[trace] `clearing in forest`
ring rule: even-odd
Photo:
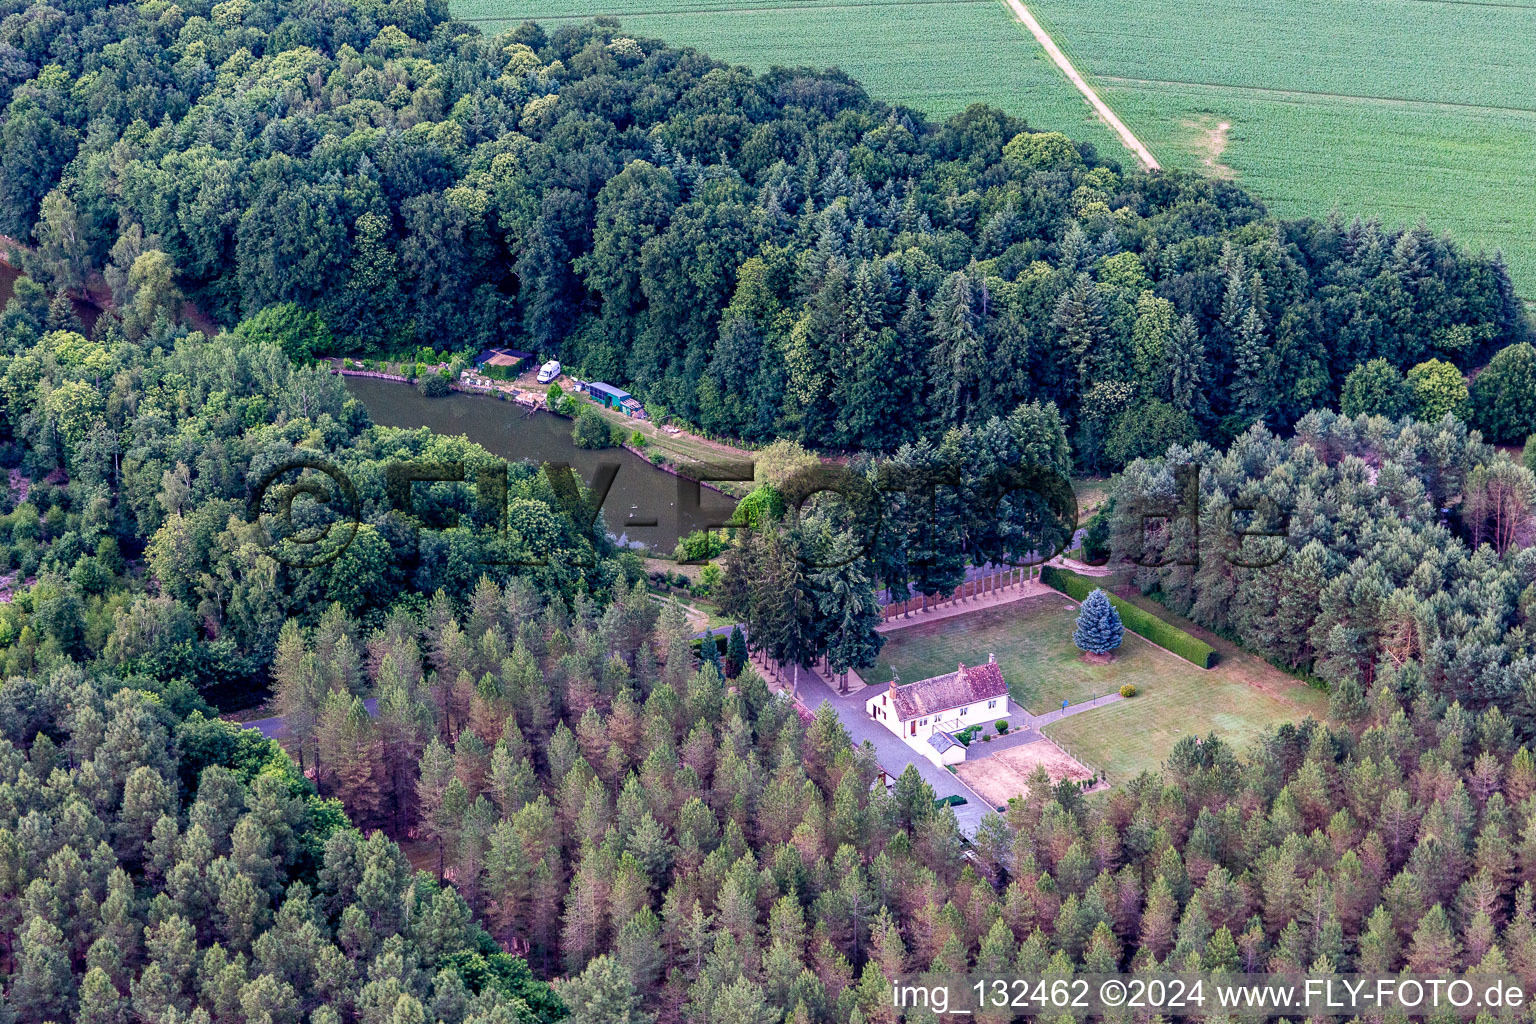
[[[1063,698],[1075,704],[1115,691],[1128,682],[1137,686],[1138,696],[1073,715],[1046,726],[1044,732],[1089,765],[1105,770],[1116,784],[1160,766],[1180,737],[1213,733],[1239,748],[1248,747],[1262,732],[1286,722],[1326,716],[1327,696],[1264,662],[1184,622],[1175,622],[1218,648],[1220,658],[1214,669],[1202,670],[1128,632],[1112,663],[1097,666],[1084,661],[1072,638],[1078,607],[1066,598],[1052,593],[890,632],[876,667],[864,676],[871,685],[886,685],[894,667],[904,683],[956,670],[957,663],[980,663],[994,653],[1013,699],[1037,715],[1060,707]],[[1143,598],[1136,601],[1168,619],[1167,611]]]

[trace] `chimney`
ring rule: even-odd
[[[989,653],[988,664],[995,664],[995,653]]]
[[[963,675],[965,671],[965,666],[963,661],[959,663],[957,673]]]

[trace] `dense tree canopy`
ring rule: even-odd
[[[3,691],[6,710],[0,748],[0,851],[6,1018],[17,1022],[258,1021],[286,1024],[435,1019],[450,1024],[531,1024],[559,1019],[564,1009],[547,986],[534,980],[526,963],[499,950],[458,892],[413,869],[399,848],[380,833],[367,838],[349,826],[336,800],[321,800],[276,743],[196,711],[184,717],[143,691],[64,668],[43,679],[12,678]]]
[[[1128,170],[1061,135],[979,106],[940,124],[872,100],[845,75],[781,69],[759,76],[598,23],[485,37],[429,2],[0,3],[0,231],[27,242],[30,275],[0,316],[0,588],[0,1021],[183,1024],[600,1024],[890,1024],[889,980],[908,969],[1031,974],[1157,969],[1511,971],[1536,985],[1536,626],[1535,478],[1447,413],[1469,413],[1501,441],[1532,432],[1533,351],[1503,268],[1417,228],[1275,219],[1230,183]],[[1069,538],[1043,495],[991,493],[989,481],[1027,461],[1054,471],[1124,469],[1091,542],[1148,559],[1189,539],[1187,521],[1136,535],[1173,494],[1178,463],[1202,466],[1201,561],[1139,573],[1138,582],[1179,611],[1331,686],[1333,721],[1278,728],[1240,758],[1218,737],[1182,739],[1163,767],[1092,799],[1043,775],[967,843],[914,768],[886,786],[872,745],[854,745],[830,704],[813,714],[764,685],[747,650],[842,674],[879,654],[877,597],[939,596],[993,556],[1029,557]],[[464,440],[375,427],[313,354],[476,348],[494,341],[538,349],[716,433],[769,442],[718,596],[750,626],[696,660],[692,625],[647,594],[641,568],[529,466],[510,468],[504,495],[475,476],[490,456]],[[951,486],[892,488],[883,533],[863,552],[846,509],[795,492],[815,460],[801,445],[877,449],[838,468],[863,482],[955,478]],[[198,691],[270,682],[285,748],[211,717]],[[336,559],[305,566],[272,551],[333,545],[318,463],[355,483],[356,528]],[[291,529],[246,515],[265,475],[298,458],[318,490],[293,490]],[[61,290],[93,286],[98,269],[113,306],[87,333]],[[465,480],[400,480],[389,464],[467,464]],[[1282,539],[1232,537],[1234,503],[1260,528],[1289,515]],[[206,336],[185,326],[199,310],[238,328]],[[1498,352],[1467,393],[1460,374]],[[1267,544],[1287,557],[1246,569]]]
[[[1119,479],[1113,515],[1114,554],[1156,567],[1136,570],[1139,582],[1175,609],[1288,667],[1306,670],[1331,684],[1342,707],[1373,688],[1384,688],[1408,702],[1423,694],[1481,709],[1498,704],[1522,738],[1536,737],[1536,652],[1530,620],[1536,599],[1536,477],[1450,415],[1436,423],[1362,416],[1352,419],[1325,412],[1305,416],[1287,441],[1255,426],[1223,453],[1200,444],[1171,448],[1164,458],[1134,462]],[[1200,506],[1196,511],[1176,503],[1175,466],[1199,467]],[[1192,546],[1194,513],[1200,520],[1198,550]],[[1144,525],[1142,514],[1171,518]]]
[[[0,232],[37,245],[34,270],[55,286],[74,286],[102,267],[131,337],[178,311],[181,291],[228,325],[254,317],[246,335],[281,344],[290,353],[513,343],[549,354],[587,376],[625,383],[649,404],[721,435],[883,451],[1039,400],[1058,404],[1086,469],[1115,468],[1141,453],[1126,414],[1155,400],[1159,440],[1228,440],[1259,417],[1276,427],[1335,400],[1349,370],[1376,357],[1403,370],[1435,357],[1468,367],[1527,330],[1503,269],[1419,228],[1273,219],[1237,186],[1179,173],[1147,175],[995,109],[975,106],[943,123],[874,100],[845,75],[782,69],[759,75],[625,33],[615,21],[485,36],[446,17],[441,2],[314,5],[310,0],[262,0],[234,9],[200,0],[173,9],[96,0],[58,10],[35,0],[7,0],[0,21]]]
[[[0,517],[0,576],[35,583],[16,603],[0,604],[0,667],[17,672],[61,658],[93,656],[112,669],[203,687],[217,680],[260,682],[286,618],[312,622],[334,602],[356,617],[377,618],[394,602],[439,589],[465,598],[483,574],[505,581],[516,571],[546,593],[604,595],[639,567],[620,563],[605,532],[573,518],[544,475],[526,463],[509,468],[503,513],[481,505],[476,477],[506,464],[464,439],[369,426],[366,414],[332,375],[317,368],[295,369],[278,345],[250,343],[228,333],[211,340],[167,328],[155,348],[132,344],[111,328],[94,342],[73,331],[48,329],[13,301],[2,318],[9,354],[0,358],[0,425],[11,434],[3,453],[21,489],[3,488],[6,514]],[[306,478],[320,487],[328,502],[295,501],[291,528],[273,489],[252,520],[247,499],[274,468],[318,459],[356,487],[356,509],[349,509],[333,481],[310,470],[278,476],[277,488]],[[385,479],[388,465],[462,465],[464,483],[420,481],[402,499]],[[313,545],[287,545],[282,538],[331,527],[330,539]]]

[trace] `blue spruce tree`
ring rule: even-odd
[[[1119,614],[1102,589],[1094,589],[1082,603],[1074,635],[1074,641],[1081,650],[1094,654],[1106,654],[1118,648],[1122,642],[1124,630]]]

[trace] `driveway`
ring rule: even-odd
[[[984,815],[993,809],[983,803],[981,798],[951,773],[918,754],[899,738],[868,716],[863,703],[867,693],[842,695],[815,670],[801,668],[799,690],[802,703],[813,713],[823,704],[831,704],[856,745],[862,745],[866,740],[874,746],[880,766],[890,775],[899,776],[909,764],[915,766],[921,776],[932,788],[936,797],[962,796],[968,803],[953,808],[961,833],[968,839],[974,837]]]

